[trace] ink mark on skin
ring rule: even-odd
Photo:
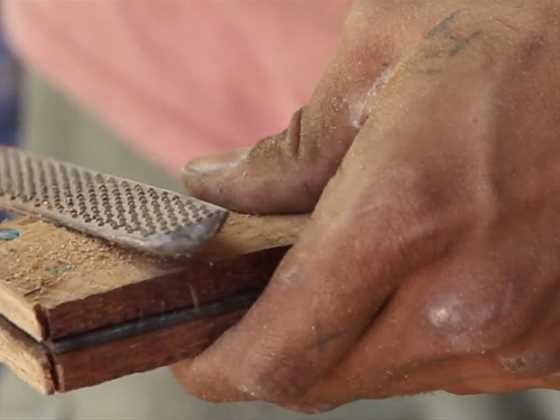
[[[440,34],[448,35],[451,31],[449,26],[457,17],[461,11],[459,10],[453,13],[449,16],[444,19],[440,22],[428,32],[425,36],[426,40],[432,38]]]
[[[482,31],[476,31],[466,38],[459,38],[455,39],[456,43],[454,47],[449,51],[449,55],[451,56],[455,56],[456,55],[467,47],[470,42],[474,39],[478,38],[482,33]]]
[[[439,39],[445,40],[451,44],[446,47],[435,45],[429,45],[423,49],[423,55],[425,59],[435,59],[456,56],[468,46],[470,42],[478,38],[482,35],[482,31],[479,30],[474,32],[467,36],[461,35],[456,33],[452,26],[455,22],[461,11],[457,11],[452,14],[441,21],[425,35],[425,39],[435,41]]]
[[[415,62],[421,72],[430,75],[436,75],[440,73],[444,70],[446,59],[454,57],[467,48],[472,41],[478,38],[482,35],[482,31],[478,30],[468,35],[459,34],[453,26],[462,11],[458,10],[447,17],[433,27],[424,37],[428,42],[420,50]]]
[[[312,327],[314,334],[314,342],[308,347],[312,350],[316,350],[320,352],[324,352],[327,345],[333,341],[347,334],[346,332],[340,331],[328,334],[323,332],[322,328],[320,323],[315,323]]]

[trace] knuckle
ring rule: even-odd
[[[375,187],[376,194],[374,198],[369,198],[369,204],[359,207],[360,217],[378,224],[381,220],[386,232],[385,237],[391,239],[392,245],[406,255],[407,259],[413,257],[415,253],[426,254],[437,254],[442,252],[450,246],[451,240],[459,240],[459,234],[465,227],[465,211],[457,211],[457,205],[456,197],[451,194],[448,187],[437,180],[431,172],[422,165],[402,164],[398,168],[385,171]]]
[[[252,163],[257,162],[265,163],[276,160],[283,160],[290,161],[297,160],[302,148],[302,144],[305,140],[302,135],[301,127],[302,123],[303,109],[298,109],[293,115],[290,121],[288,128],[279,133],[265,138],[256,144],[250,151],[248,155],[248,162]]]
[[[449,162],[434,162],[429,155],[416,164],[406,163],[392,176],[394,185],[399,185],[400,193],[395,196],[397,203],[407,210],[407,219],[408,225],[420,224],[441,231],[450,232],[456,230],[458,226],[465,226],[465,221],[478,216],[478,208],[482,206],[482,200],[472,194],[471,184],[479,185],[477,181],[471,183],[469,179],[473,175],[460,168],[461,164],[457,163],[456,167],[450,167]]]
[[[422,316],[426,330],[438,344],[439,352],[456,355],[482,353],[503,347],[520,333],[519,323],[514,321],[510,315],[515,305],[514,290],[507,281],[500,281],[501,273],[489,265],[479,265],[480,273],[464,270],[464,260],[458,267],[452,266],[445,269],[427,285],[421,296]]]
[[[425,316],[431,331],[434,335],[444,345],[439,349],[457,355],[468,353],[483,352],[495,346],[495,342],[503,341],[504,333],[499,331],[495,331],[494,327],[499,321],[496,317],[495,307],[481,304],[474,307],[457,295],[450,296],[443,296],[433,301],[426,307]]]

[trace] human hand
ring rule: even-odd
[[[322,411],[350,401],[439,390],[457,393],[505,392],[535,387],[560,388],[560,218],[560,24],[560,4],[556,1],[408,0],[364,0],[356,3],[348,19],[339,52],[309,103],[293,119],[287,131],[262,141],[252,151],[195,161],[186,168],[187,188],[198,197],[238,210],[255,213],[314,212],[310,225],[283,261],[262,296],[241,321],[198,358],[175,366],[175,372],[192,393],[210,401],[265,400],[303,411]]]

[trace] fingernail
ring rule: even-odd
[[[232,168],[236,166],[245,159],[251,148],[243,148],[220,154],[198,158],[193,160],[186,165],[183,170],[184,175],[202,175],[221,171]]]

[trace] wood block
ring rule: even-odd
[[[215,340],[218,336],[240,319],[244,312],[240,310],[190,322],[187,322],[110,342],[63,353],[56,353],[43,343],[39,343],[13,325],[4,318],[0,316],[0,363],[4,364],[23,380],[43,394],[51,394],[57,392],[66,392],[98,384],[124,376],[165,366],[196,356]]]
[[[66,353],[52,355],[56,377],[58,380],[57,391],[65,392],[84,387],[98,384],[112,379],[131,374],[170,365],[179,361],[196,356],[209,345],[228,328],[240,319],[245,311],[236,311],[231,313],[189,322],[97,346]]]
[[[259,292],[265,285],[285,252],[284,248],[259,252],[231,259],[214,262],[185,259],[161,259],[120,248],[99,240],[31,218],[21,218],[0,224],[0,228],[14,228],[21,234],[18,238],[10,241],[0,241],[0,262],[2,269],[0,280],[0,324],[0,359],[28,382],[43,392],[66,391],[92,385],[132,373],[164,366],[195,355],[201,351],[243,314],[244,308],[228,305],[232,297]],[[107,331],[125,332],[124,326],[139,326],[147,319],[153,322],[149,330],[136,330],[125,336],[117,335],[113,339],[73,350],[58,351],[56,345]],[[202,307],[201,317],[158,325],[159,319],[169,319],[168,314],[197,312]],[[214,308],[212,312],[203,312],[209,305]]]
[[[4,364],[23,380],[32,386],[37,390],[45,394],[52,394],[55,390],[55,381],[53,375],[52,365],[45,348],[10,323],[5,318],[0,317],[0,363]]]
[[[243,290],[262,287],[271,274],[270,253],[256,253],[240,258],[216,262],[197,261],[189,259],[160,259],[123,249],[72,231],[33,219],[25,218],[1,224],[1,228],[15,228],[21,233],[18,239],[0,243],[0,262],[2,269],[0,280],[0,314],[8,317],[10,321],[39,341],[59,338],[155,314],[216,300]]]

